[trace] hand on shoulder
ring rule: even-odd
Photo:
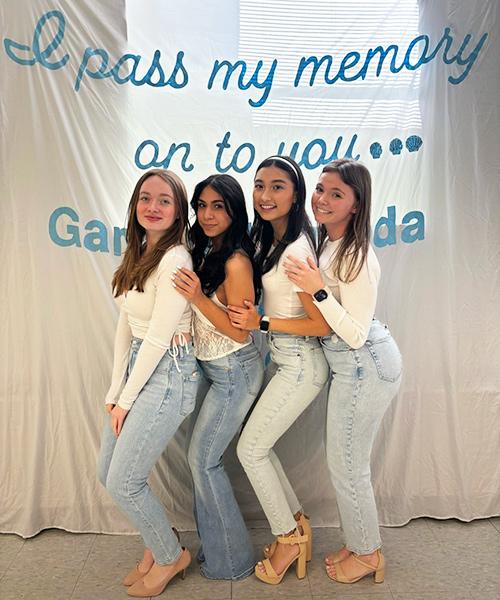
[[[303,291],[312,295],[313,294],[324,287],[324,282],[318,267],[310,257],[307,257],[307,261],[305,262],[296,258],[292,255],[288,255],[285,260],[284,263],[285,272],[289,279]]]

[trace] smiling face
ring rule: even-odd
[[[262,167],[257,173],[254,182],[253,199],[254,209],[263,220],[271,223],[276,234],[280,239],[284,235],[288,221],[289,214],[295,199],[295,190],[294,185],[287,172],[275,166]]]
[[[345,233],[347,226],[357,209],[357,202],[354,190],[349,185],[345,184],[340,176],[337,172],[326,172],[321,174],[320,178],[312,195],[312,208],[316,221],[321,225],[325,226],[328,233],[328,237],[332,240],[341,238]]]
[[[139,193],[136,210],[137,221],[146,230],[146,238],[148,243],[156,243],[172,225],[175,220],[177,211],[174,193],[171,186],[159,176],[153,175],[145,180],[142,184]]]
[[[226,209],[225,203],[220,193],[210,186],[206,186],[201,192],[197,202],[196,214],[198,222],[206,236],[211,238],[214,245],[221,241],[224,234],[232,223],[232,220]]]

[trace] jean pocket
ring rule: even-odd
[[[328,381],[330,369],[326,359],[323,351],[321,347],[310,350],[310,355],[313,359],[312,370],[313,368],[313,382],[316,387],[323,388]]]
[[[247,389],[252,395],[257,395],[261,388],[264,377],[264,363],[259,353],[258,353],[251,358],[246,358],[242,361],[240,361],[240,367],[246,383]]]
[[[278,338],[274,338],[269,341],[269,345],[272,352],[275,352],[279,355],[292,358],[300,357],[301,353],[296,340],[292,341],[283,341]]]
[[[402,372],[402,358],[397,345],[393,338],[390,335],[375,343],[367,344],[366,346],[375,364],[379,378],[384,381],[393,382],[397,381],[400,377]]]
[[[335,334],[330,335],[332,336],[327,336],[320,338],[320,344],[324,351],[329,352],[343,352],[350,351],[352,348],[343,340]]]
[[[258,363],[263,363],[263,359],[260,353],[254,345],[251,349],[244,348],[235,352],[234,355],[239,366],[246,371],[251,371],[258,368]]]
[[[191,373],[182,375],[182,396],[180,410],[180,414],[183,416],[187,416],[194,410],[198,385],[200,380],[200,373],[196,367],[194,367]]]
[[[202,368],[206,369],[210,375],[211,370],[218,369],[218,370],[229,371],[231,368],[230,361],[228,355],[221,357],[204,361],[200,361]]]

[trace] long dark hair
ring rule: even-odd
[[[121,264],[114,274],[112,281],[113,296],[118,297],[123,293],[134,288],[140,292],[144,292],[144,285],[147,279],[158,266],[166,251],[171,247],[182,243],[183,236],[188,226],[188,203],[186,189],[181,179],[171,171],[163,169],[152,169],[143,174],[136,184],[128,208],[126,239],[127,245]],[[138,223],[136,211],[141,187],[145,180],[153,176],[158,176],[170,185],[174,196],[176,216],[174,222],[155,245],[151,252],[144,255],[146,230]]]
[[[286,231],[283,237],[269,255],[274,235],[271,223],[263,220],[256,211],[250,235],[256,246],[256,253],[255,260],[260,269],[262,274],[267,273],[277,264],[286,247],[304,233],[310,242],[311,249],[315,250],[314,231],[305,209],[306,199],[306,189],[305,182],[300,166],[289,156],[271,156],[260,163],[257,168],[256,173],[261,169],[267,167],[274,167],[278,168],[286,173],[294,185],[295,198],[288,216],[288,221]]]
[[[371,210],[371,177],[367,168],[361,163],[352,159],[339,159],[323,167],[322,173],[337,173],[343,182],[353,190],[356,200],[356,209],[347,225],[345,233],[335,254],[332,267],[334,276],[345,283],[352,281],[357,277],[366,259],[369,247],[371,234],[370,216]],[[318,253],[320,254],[327,240],[327,231],[325,225],[319,225],[319,236]]]
[[[225,263],[236,251],[241,250],[247,255],[252,264],[255,301],[257,303],[261,288],[260,273],[254,261],[255,247],[248,233],[248,217],[244,194],[240,184],[229,174],[216,174],[208,177],[196,185],[191,202],[191,206],[196,214],[201,194],[205,188],[210,187],[222,197],[226,211],[231,219],[231,223],[223,235],[222,242],[219,249],[213,251],[211,239],[204,232],[197,219],[190,230],[189,235],[189,244],[192,256],[194,270],[200,279],[203,292],[208,296],[212,295],[225,279]]]

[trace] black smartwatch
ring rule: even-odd
[[[325,300],[328,296],[328,292],[324,289],[320,289],[313,294],[314,299],[318,302],[321,302]]]
[[[259,323],[259,327],[260,331],[264,332],[268,332],[270,324],[270,318],[267,316],[262,316]]]

